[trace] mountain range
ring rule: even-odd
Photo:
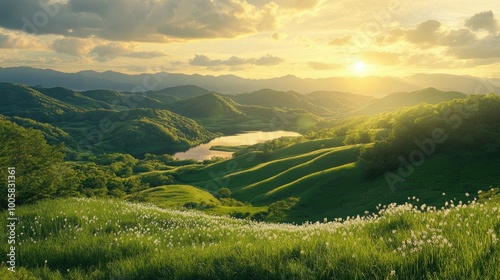
[[[362,77],[336,77],[312,79],[308,78],[301,78],[291,75],[267,79],[247,79],[232,75],[225,75],[217,76],[193,74],[194,75],[161,72],[152,74],[145,73],[132,75],[110,71],[100,72],[89,70],[72,73],[68,73],[47,69],[42,69],[27,67],[12,67],[8,68],[0,68],[0,82],[17,83],[33,86],[54,87],[64,87],[75,90],[91,90],[102,89],[118,91],[145,91],[158,90],[169,87],[192,85],[201,87],[207,90],[227,94],[246,93],[268,88],[280,91],[294,91],[300,93],[305,93],[317,91],[338,91],[373,96],[383,96],[393,92],[402,92],[419,90],[424,88],[433,87],[448,91],[459,91],[468,94],[493,92],[500,95],[500,79],[444,74],[417,74],[406,77],[372,76]]]

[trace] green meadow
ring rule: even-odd
[[[79,198],[49,200],[18,208],[18,237],[16,246],[16,274],[3,273],[0,279],[499,279],[500,242],[500,207],[497,189],[479,194],[479,202],[475,197],[464,203],[452,199],[441,209],[420,204],[416,197],[401,205],[378,205],[371,214],[313,223],[297,224],[266,223],[207,215],[197,211],[183,211],[159,208],[148,204],[137,204],[116,200]],[[2,255],[9,253],[3,245]],[[1,226],[5,227],[6,219],[2,219]]]

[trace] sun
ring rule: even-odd
[[[354,70],[358,73],[362,73],[366,71],[366,64],[364,62],[360,61],[356,62],[354,66]]]

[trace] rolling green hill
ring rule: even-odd
[[[35,120],[43,122],[49,122],[60,118],[64,113],[72,111],[81,111],[79,108],[61,101],[45,95],[34,89],[24,85],[3,83],[0,83],[0,98],[2,101],[0,104],[0,113],[7,116],[15,116],[34,119]]]
[[[188,203],[195,203],[199,205],[210,205],[214,206],[219,204],[219,200],[209,193],[200,189],[187,185],[170,185],[168,186],[162,186],[149,189],[133,195],[132,200],[146,203],[150,203],[162,208],[177,208],[182,209],[182,207]]]
[[[9,117],[0,115],[0,119],[5,119],[15,123],[20,126],[37,130],[40,130],[48,144],[52,145],[56,145],[64,143],[67,148],[76,149],[76,143],[72,137],[66,132],[59,128],[54,126],[47,123],[43,123],[35,121],[31,119],[18,117]]]
[[[154,109],[165,107],[165,103],[137,93],[125,93],[103,90],[86,91],[81,93],[63,88],[33,88],[22,85],[0,83],[0,97],[4,100],[0,105],[0,112],[8,118],[22,126],[42,130],[47,141],[52,144],[66,143],[66,146],[79,152],[99,153],[104,152],[119,152],[128,153],[140,156],[148,152],[158,152],[167,153],[179,151],[207,141],[217,135],[208,131],[193,120],[168,111]]]
[[[78,92],[68,89],[60,87],[53,88],[49,88],[35,87],[36,90],[42,93],[47,96],[51,97],[67,104],[74,106],[83,110],[102,109],[112,109],[112,106],[108,103],[104,102],[100,100],[95,100],[86,96],[85,96]]]
[[[217,135],[208,131],[192,120],[165,110],[143,109],[131,109],[121,111],[97,110],[80,113],[67,113],[63,121],[56,123],[56,125],[71,135],[79,145],[80,149],[96,152],[118,152],[141,156],[145,153],[152,152],[167,153],[190,147],[210,140]]]
[[[257,105],[267,107],[281,107],[298,109],[302,109],[319,116],[328,116],[332,114],[331,111],[322,107],[312,103],[307,96],[291,91],[285,92],[268,89],[263,89],[258,91],[231,96],[231,99],[242,105]]]
[[[167,105],[169,110],[190,118],[198,119],[217,118],[229,118],[229,119],[242,117],[246,114],[237,109],[237,105],[230,99],[214,93],[209,93],[204,95],[198,96],[191,98],[174,102]]]
[[[499,153],[441,154],[430,158],[417,168],[414,173],[393,189],[384,176],[373,178],[365,176],[363,169],[356,164],[360,146],[354,145],[323,149],[306,149],[306,141],[283,149],[296,149],[296,145],[302,147],[300,155],[265,161],[260,160],[257,155],[245,155],[195,170],[183,173],[177,180],[208,190],[212,190],[222,187],[227,187],[231,189],[235,198],[241,201],[249,201],[255,206],[266,205],[290,196],[300,197],[300,202],[288,215],[286,220],[295,222],[320,220],[326,217],[330,219],[352,215],[361,214],[365,211],[375,208],[378,203],[403,202],[409,196],[418,196],[422,202],[431,205],[442,205],[446,200],[455,199],[466,201],[465,192],[473,193],[490,186],[499,186],[500,176],[491,166],[500,166]],[[281,154],[282,150],[277,150],[275,154]],[[228,169],[228,166],[233,166],[234,170]],[[335,138],[328,140],[334,142]]]
[[[409,196],[418,196],[425,204],[438,206],[450,199],[466,200],[465,193],[472,193],[489,186],[499,187],[500,176],[492,166],[500,166],[500,131],[498,125],[500,121],[499,106],[500,96],[472,96],[466,99],[459,99],[435,105],[422,105],[362,119],[347,132],[347,137],[362,130],[377,131],[383,129],[384,133],[380,133],[375,144],[345,144],[344,136],[322,139],[311,139],[274,150],[253,152],[210,165],[191,168],[186,167],[178,170],[177,179],[181,182],[209,190],[224,187],[231,188],[234,198],[243,201],[249,201],[255,206],[266,205],[292,196],[300,197],[300,201],[288,214],[286,221],[320,220],[324,217],[332,218],[358,214],[373,208],[379,203],[402,202]],[[436,142],[432,145],[426,139],[432,136],[436,128],[440,128],[447,137],[444,144]],[[418,159],[417,163],[407,166],[403,164],[405,159],[409,163]],[[380,173],[373,173],[370,168],[376,168]],[[427,141],[424,148],[419,143]],[[415,157],[416,152],[424,156]]]
[[[87,91],[84,91],[80,92],[81,95],[97,100],[105,102],[109,104],[113,104],[117,102],[122,96],[120,92],[108,90],[91,90]]]
[[[150,91],[146,92],[147,96],[154,98],[163,102],[168,103],[173,102],[179,100],[192,98],[208,94],[211,92],[201,87],[190,85],[185,85],[183,86],[168,87],[160,90]]]
[[[131,108],[147,108],[160,109],[164,108],[165,103],[149,96],[147,93],[123,93],[114,91],[104,90],[92,90],[90,91],[81,92],[82,95],[92,98],[92,99],[106,102],[111,108],[116,110],[120,109]]]

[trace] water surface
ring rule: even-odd
[[[262,131],[252,131],[234,135],[221,137],[214,139],[208,143],[194,147],[185,152],[176,153],[174,156],[182,160],[187,159],[194,159],[199,161],[212,158],[214,156],[229,158],[232,156],[232,152],[219,151],[209,150],[213,146],[228,146],[251,145],[286,136],[289,137],[301,136],[299,133],[288,131],[279,131],[264,132]]]

